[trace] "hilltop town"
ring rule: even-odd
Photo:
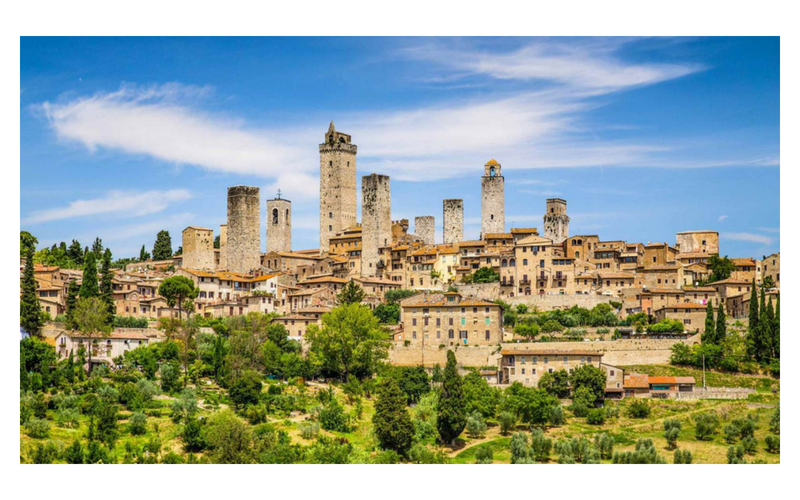
[[[329,367],[320,338],[354,302],[379,325],[387,363],[399,370],[420,370],[425,379],[452,364],[464,377],[472,374],[493,390],[517,387],[544,389],[562,371],[565,377],[593,370],[602,375],[601,387],[586,407],[603,409],[600,400],[666,399],[701,405],[700,400],[744,400],[772,385],[756,386],[756,382],[708,384],[705,369],[779,376],[780,253],[759,258],[725,255],[717,231],[689,228],[662,242],[607,241],[597,234],[571,234],[567,199],[555,198],[544,200],[541,227],[507,227],[505,220],[505,180],[501,163],[493,158],[475,172],[481,188],[481,231],[479,240],[464,240],[464,200],[442,199],[441,226],[435,214],[420,214],[410,221],[392,219],[390,177],[375,173],[361,177],[361,221],[357,217],[357,145],[331,122],[320,146],[319,248],[303,249],[292,246],[292,202],[280,193],[263,204],[258,186],[232,186],[227,189],[227,222],[218,228],[189,225],[182,232],[180,251],[166,258],[134,260],[116,269],[98,264],[100,291],[116,323],[102,332],[86,330],[75,317],[77,297],[82,298],[87,271],[37,263],[22,256],[20,270],[24,304],[26,279],[35,279],[35,297],[44,319],[35,333],[55,349],[56,359],[63,364],[81,352],[81,364],[88,369],[146,371],[135,352],[178,339],[186,349],[186,359],[174,359],[184,386],[208,376],[208,382],[231,388],[233,383],[206,369],[189,376],[190,357],[202,366],[199,346],[194,358],[189,355],[190,337],[180,338],[184,322],[194,318],[201,333],[223,335],[265,319],[267,331],[277,327],[298,352],[275,341],[277,360],[290,353],[298,368],[289,369],[286,361],[275,361],[276,371],[259,363],[261,374],[280,379],[312,378],[326,374],[349,384],[350,376]],[[553,398],[576,398],[575,386],[565,386],[552,391]],[[752,326],[769,307],[769,329]],[[188,287],[186,293],[164,291],[177,282]],[[370,379],[374,366],[357,379]],[[615,417],[603,410],[602,420]],[[494,410],[480,418],[495,418]],[[578,408],[575,417],[588,415]],[[711,451],[706,460],[718,460]],[[442,242],[435,237],[440,226]]]

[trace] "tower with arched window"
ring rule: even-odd
[[[282,199],[279,194],[277,198],[267,200],[266,223],[266,252],[287,252],[291,251],[291,201],[286,199]]]
[[[319,145],[320,163],[320,252],[328,250],[330,237],[340,233],[357,223],[356,172],[356,162],[357,146],[351,143],[351,136],[337,131],[332,120],[323,143]]]
[[[499,233],[505,233],[504,212],[504,178],[501,172],[501,166],[494,158],[485,164],[485,171],[481,181],[482,187],[482,202],[481,206],[482,214],[481,238],[486,238],[486,234]]]

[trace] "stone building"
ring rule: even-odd
[[[320,252],[324,252],[329,246],[330,237],[352,226],[357,223],[356,178],[356,162],[357,146],[351,143],[351,136],[337,131],[332,120],[323,143],[319,145],[320,159]]]
[[[380,259],[380,248],[392,244],[392,231],[390,185],[390,180],[389,176],[374,174],[362,177],[362,241],[361,276],[380,276],[386,264]]]
[[[762,262],[761,267],[762,280],[770,276],[776,288],[780,289],[780,252],[765,257]]]
[[[665,319],[680,320],[684,325],[685,331],[698,331],[704,327],[707,311],[706,310],[707,306],[695,303],[682,303],[662,307],[654,310],[654,316],[656,321],[661,321]]]
[[[482,218],[481,233],[481,238],[485,238],[488,233],[505,233],[504,212],[504,178],[501,173],[501,165],[494,159],[486,163],[484,175],[481,180],[482,192],[481,214]]]
[[[260,267],[260,196],[258,187],[242,186],[228,187],[228,201],[227,205],[228,229],[226,251],[227,269],[235,273],[249,273]]]
[[[559,198],[546,199],[546,212],[543,218],[544,226],[544,237],[553,241],[553,244],[559,245],[568,238],[569,232],[569,218],[567,214],[567,201]]]
[[[444,244],[450,244],[457,243],[463,240],[463,222],[464,218],[463,199],[445,199],[443,202],[443,222]]]
[[[719,234],[715,231],[685,231],[676,234],[676,246],[680,251],[680,253],[694,253],[715,254],[719,254]]]
[[[433,245],[435,242],[435,216],[419,216],[415,218],[415,224],[414,231],[417,237],[419,237],[425,245]]]
[[[182,245],[183,249],[182,258],[182,266],[189,269],[208,270],[215,270],[214,236],[213,230],[206,228],[190,226],[183,230],[182,235]]]
[[[426,344],[431,346],[446,345],[493,345],[501,343],[503,332],[502,324],[503,308],[497,304],[479,299],[463,297],[457,292],[435,293],[422,293],[400,300],[401,312],[401,322],[403,330],[403,340],[413,344]]]
[[[218,269],[223,270],[227,270],[227,224],[221,224],[220,227],[220,231],[219,235],[220,237],[219,256]]]
[[[291,252],[291,201],[280,198],[280,191],[278,197],[267,201],[267,215],[266,252]]]

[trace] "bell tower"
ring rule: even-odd
[[[487,234],[494,233],[505,233],[504,212],[504,178],[501,172],[501,166],[495,159],[491,159],[485,166],[484,175],[481,180],[482,190],[482,202],[481,207],[482,213],[481,238],[485,239]]]
[[[329,241],[330,237],[357,223],[356,192],[356,162],[357,146],[351,143],[351,136],[337,131],[332,120],[323,143],[319,145],[320,159],[320,252],[327,252],[329,248]]]

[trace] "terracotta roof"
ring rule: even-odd
[[[706,292],[716,292],[716,289],[714,287],[710,287],[706,286],[707,287],[683,287],[683,291],[686,293],[701,292],[705,293]]]
[[[675,294],[680,295],[684,293],[683,289],[671,288],[650,288],[646,289],[643,289],[643,292],[648,292],[658,294]]]
[[[707,305],[700,304],[694,303],[683,303],[679,304],[676,304],[664,306],[657,310],[670,309],[706,309]]]
[[[465,240],[467,241],[462,241],[458,243],[458,246],[461,247],[485,246],[486,242],[482,240]]]
[[[623,387],[633,389],[638,388],[649,389],[648,375],[646,374],[631,373],[624,376]]]
[[[486,165],[499,165],[499,163],[493,158],[486,163]]]
[[[513,234],[511,233],[488,233],[485,235],[485,239],[509,239],[513,238]]]
[[[728,278],[726,279],[707,284],[710,286],[719,285],[724,285],[751,284],[751,281],[745,280],[739,280],[732,278]]]
[[[512,234],[527,234],[536,233],[538,232],[537,228],[511,228],[511,230],[510,230]]]
[[[513,348],[500,350],[502,355],[523,355],[546,356],[563,356],[567,355],[572,356],[601,356],[604,354],[600,351],[582,350],[578,349],[574,350],[557,350],[535,349],[514,349]]]
[[[672,376],[659,376],[657,377],[648,377],[649,384],[676,384],[677,382],[676,377]]]
[[[343,278],[339,278],[331,276],[325,276],[327,277],[322,277],[307,279],[297,284],[303,286],[301,285],[320,283],[336,283],[345,284],[349,282],[349,280]]]
[[[737,266],[755,266],[755,261],[751,258],[735,258],[733,259],[729,259]]]

